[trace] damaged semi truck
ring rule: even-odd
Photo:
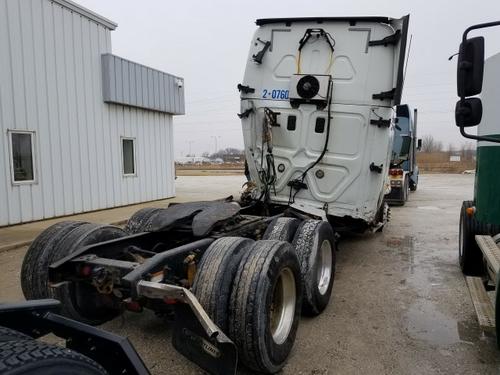
[[[145,208],[134,214],[124,228],[81,222],[61,222],[47,229],[31,244],[23,263],[21,277],[23,291],[27,299],[58,299],[61,316],[54,312],[58,303],[49,301],[0,308],[0,324],[35,338],[49,331],[66,338],[69,347],[82,352],[110,373],[130,373],[147,371],[127,341],[115,346],[115,352],[131,356],[129,361],[107,361],[99,350],[110,337],[87,324],[98,325],[117,316],[124,310],[139,312],[146,308],[174,317],[173,347],[211,374],[235,374],[238,361],[256,372],[275,373],[283,368],[293,346],[301,314],[312,316],[320,314],[329,304],[335,273],[336,234],[345,231],[379,230],[387,221],[387,206],[384,202],[394,127],[394,106],[400,104],[409,16],[399,19],[371,17],[261,19],[251,43],[244,79],[238,87],[241,93],[241,117],[249,177],[240,199],[171,204],[166,208]],[[94,335],[90,341],[82,340],[86,330]]]

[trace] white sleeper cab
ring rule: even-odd
[[[241,116],[247,162],[247,176],[252,183],[252,197],[266,199],[275,204],[288,205],[306,212],[328,217],[331,222],[350,226],[358,224],[362,227],[376,227],[384,223],[386,211],[383,199],[388,187],[387,180],[394,125],[394,106],[400,103],[403,83],[406,43],[409,15],[399,19],[375,17],[262,19],[257,21],[258,28],[251,42],[243,83],[238,86],[241,93]]]

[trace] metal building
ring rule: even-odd
[[[184,92],[182,79],[112,55],[111,32],[116,28],[116,24],[68,0],[0,0],[0,226],[165,198],[174,196],[173,115],[184,114]]]

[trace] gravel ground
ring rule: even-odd
[[[336,278],[331,303],[320,317],[302,319],[293,351],[283,374],[500,374],[500,354],[497,350],[494,338],[485,336],[479,329],[473,308],[457,260],[458,218],[461,201],[472,197],[474,176],[462,175],[423,175],[418,190],[410,195],[410,199],[406,206],[392,208],[392,220],[382,233],[343,238],[339,246]],[[129,312],[102,327],[128,337],[143,357],[153,374],[200,374],[200,369],[176,353],[170,343],[171,327],[153,314],[148,312],[138,315]],[[22,299],[19,282],[19,269],[26,247],[0,254],[0,301]],[[203,185],[216,190],[234,180],[224,180],[231,177],[203,177],[208,183]]]

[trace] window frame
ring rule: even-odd
[[[11,179],[11,185],[29,185],[38,183],[37,176],[38,167],[37,169],[36,144],[36,131],[16,129],[9,129],[7,130],[9,149],[9,160]],[[32,161],[33,175],[33,179],[29,180],[15,181],[13,146],[12,134],[27,134],[31,136],[31,151]]]
[[[129,137],[121,136],[120,139],[121,148],[122,174],[123,177],[137,177],[137,165],[136,154],[137,156],[136,149],[136,138],[134,137]],[[124,150],[124,141],[127,140],[132,141],[133,157],[133,163],[134,173],[125,173],[125,169]]]

